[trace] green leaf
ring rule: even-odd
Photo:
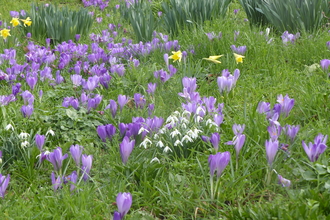
[[[79,117],[75,110],[70,109],[66,109],[66,115],[71,119],[75,121],[77,121]]]

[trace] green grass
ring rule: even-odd
[[[110,219],[117,208],[115,203],[118,192],[131,192],[134,201],[125,219],[308,219],[329,219],[329,188],[327,184],[330,167],[328,150],[314,163],[309,162],[301,144],[302,140],[310,143],[318,133],[330,135],[330,80],[325,71],[318,67],[311,71],[308,67],[330,57],[326,46],[329,36],[328,29],[324,27],[314,34],[303,33],[295,44],[284,46],[280,36],[271,30],[269,38],[273,38],[273,42],[269,44],[260,32],[265,32],[266,27],[252,27],[244,20],[246,16],[238,3],[233,1],[225,19],[216,19],[190,29],[185,29],[170,40],[178,40],[182,51],[189,52],[186,61],[170,63],[177,68],[177,73],[164,84],[152,76],[154,71],[167,68],[163,59],[164,51],[156,50],[148,55],[139,57],[140,67],[127,68],[123,78],[112,76],[110,89],[99,88],[94,92],[103,95],[103,100],[98,108],[89,112],[61,107],[63,98],[80,93],[72,87],[69,68],[61,72],[66,82],[54,87],[39,81],[32,92],[23,79],[21,91],[30,90],[35,97],[34,112],[30,119],[24,118],[20,111],[23,101],[18,94],[18,100],[0,108],[0,150],[10,147],[20,154],[22,140],[16,137],[22,132],[30,133],[30,145],[17,160],[5,154],[0,171],[2,175],[11,174],[11,179],[5,197],[0,200],[0,211],[6,219]],[[208,156],[215,153],[212,146],[197,139],[188,145],[191,149],[185,157],[163,152],[154,143],[146,149],[136,145],[125,166],[121,161],[119,147],[121,140],[118,134],[111,141],[101,142],[96,132],[97,125],[130,123],[133,117],[148,117],[148,110],[127,106],[113,119],[109,110],[100,115],[111,99],[117,100],[119,93],[132,97],[137,92],[145,95],[147,101],[155,103],[154,115],[165,119],[177,110],[183,112],[180,108],[184,99],[177,95],[183,90],[181,81],[184,76],[196,77],[200,96],[214,96],[218,103],[224,103],[224,121],[219,132],[221,137],[219,152],[231,152],[231,160],[220,179],[219,193],[213,201],[210,190]],[[59,146],[68,154],[71,144],[84,145],[84,154],[94,155],[90,181],[77,185],[78,190],[72,194],[66,185],[55,193],[52,188],[50,177],[53,167],[47,160],[40,167],[35,168],[38,161],[35,157],[38,153],[34,144],[34,134],[45,134],[50,129],[54,130],[55,136],[48,135],[44,149],[51,151]],[[277,183],[277,175],[272,171],[271,182],[267,184],[266,177],[269,171],[265,150],[265,142],[269,137],[267,130],[268,123],[263,115],[256,113],[256,107],[261,100],[275,105],[278,94],[286,94],[295,99],[295,104],[288,118],[280,118],[280,124],[300,125],[298,136],[289,147],[291,154],[288,159],[283,151],[278,151],[273,168],[292,183],[290,188],[284,188]],[[114,42],[120,42],[123,37],[137,42],[133,29],[113,8],[120,1],[111,1],[104,11],[91,7],[95,17],[103,17],[101,24],[94,22],[91,33],[100,34],[110,23],[122,25]],[[220,95],[215,78],[225,69],[233,73],[237,67],[241,74],[234,89],[229,94]],[[239,157],[237,170],[233,146],[223,144],[233,139],[232,127],[234,123],[247,125],[244,133],[247,138]],[[32,1],[6,1],[0,9],[0,20],[10,23],[9,11],[29,10]],[[243,63],[236,63],[230,47],[233,43],[237,46],[246,45],[247,49]],[[17,63],[22,64],[26,62],[23,48],[26,44],[25,38],[18,36],[23,45],[17,48]],[[82,7],[81,0],[62,1],[51,2],[74,9]],[[188,129],[202,129],[201,135],[209,135],[215,131],[190,121]],[[1,79],[0,84],[0,95],[11,94],[11,84]],[[222,54],[221,64],[210,63],[201,58]],[[146,91],[148,82],[157,82],[157,88],[154,96],[149,96]],[[222,38],[209,41],[205,33],[222,31]],[[66,159],[64,165],[69,175],[75,168],[73,159]],[[84,35],[79,43],[91,45],[89,37]],[[0,71],[6,72],[10,66],[7,62],[0,65]],[[173,139],[164,136],[165,143],[173,147]],[[14,132],[3,129],[10,123],[16,128]],[[0,55],[7,48],[0,42]],[[234,31],[241,31],[236,41],[234,41]],[[161,163],[150,161],[157,156]],[[43,98],[39,99],[39,90],[43,90]],[[161,26],[156,31],[166,34]],[[238,15],[234,16],[233,11],[240,8]],[[192,48],[196,53],[190,54]],[[54,78],[56,70],[52,69]]]

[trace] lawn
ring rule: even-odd
[[[196,1],[162,0],[62,1],[1,0],[0,18],[0,207],[1,219],[232,219],[330,219],[330,154],[327,147],[330,130],[330,34],[328,26],[329,6],[326,0],[316,0],[306,9],[303,2],[297,11],[296,0],[291,0],[260,6],[262,12],[244,10],[249,0]],[[279,8],[278,16],[274,15],[275,6]]]

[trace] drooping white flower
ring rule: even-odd
[[[5,131],[6,130],[12,129],[10,130],[14,131],[14,127],[10,124],[9,124],[5,127]]]
[[[143,146],[146,150],[148,144],[152,144],[152,142],[147,138],[145,138],[141,143],[139,146]]]
[[[170,135],[172,138],[173,138],[178,135],[182,136],[181,135],[181,134],[177,129],[173,129],[175,130],[171,132]]]
[[[55,132],[53,130],[49,129],[46,133],[46,136],[49,134],[53,136],[55,136]]]
[[[160,163],[160,160],[156,157],[155,157],[149,162],[151,163],[156,162]]]
[[[186,142],[186,143],[190,142],[194,142],[193,141],[190,136],[186,135],[182,138],[181,142]]]
[[[183,146],[182,142],[180,140],[176,140],[174,144],[174,146],[178,146],[179,145]]]
[[[19,138],[21,139],[25,139],[29,137],[30,135],[27,133],[22,132],[22,133],[19,134]]]
[[[21,143],[21,147],[24,148],[22,147],[27,147],[31,144],[27,141],[25,141]]]
[[[168,151],[172,152],[172,150],[167,146],[165,147],[163,152],[167,153]]]
[[[162,141],[158,141],[160,142],[157,142],[156,146],[161,148],[165,146],[164,145]]]

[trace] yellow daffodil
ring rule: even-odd
[[[243,58],[244,58],[246,57],[235,53],[234,54],[236,61],[237,65],[239,63],[243,63]]]
[[[20,24],[19,19],[17,18],[12,18],[11,22],[9,23],[12,23],[13,27],[15,27]]]
[[[209,58],[204,58],[202,59],[206,60],[216,63],[222,63],[216,59],[218,59],[224,55],[218,55],[216,56],[209,56]]]
[[[5,28],[0,31],[0,36],[1,36],[5,39],[9,36],[11,36],[9,32],[10,32],[10,30]]]
[[[29,26],[33,23],[32,22],[30,18],[30,17],[25,18],[27,19],[21,19],[19,20],[23,21],[25,27],[27,26],[25,25]]]
[[[168,57],[169,59],[173,59],[174,61],[174,62],[178,60],[180,63],[182,58],[182,53],[179,49],[179,51],[172,51],[172,54],[174,54]]]

